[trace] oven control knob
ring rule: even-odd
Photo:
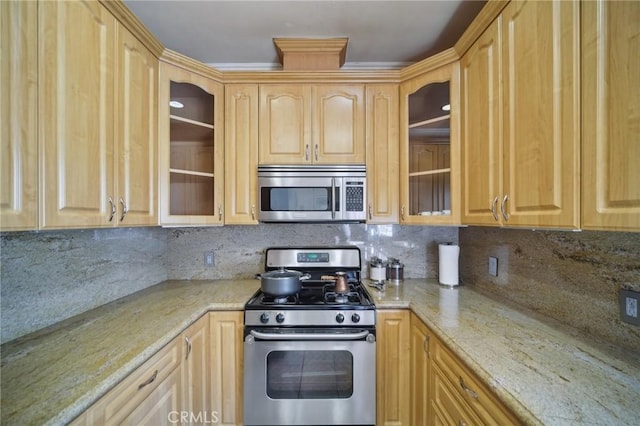
[[[343,323],[345,319],[344,315],[341,313],[340,313],[336,315],[336,321],[339,323]]]
[[[283,313],[279,313],[276,315],[276,319],[277,323],[283,323],[285,319],[285,317]]]
[[[260,317],[260,322],[264,324],[268,323],[269,319],[269,317],[268,313],[264,312],[266,313],[262,313]]]
[[[354,323],[358,323],[360,321],[360,317],[359,314],[355,313],[351,316],[351,321]]]

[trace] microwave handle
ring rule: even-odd
[[[336,208],[335,210],[336,198],[336,185],[335,178],[332,178],[332,203],[331,201],[332,217],[331,215],[332,220],[335,220]]]

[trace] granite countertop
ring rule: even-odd
[[[637,424],[640,410],[640,353],[626,354],[611,346],[591,341],[570,328],[481,294],[468,287],[450,289],[439,287],[434,280],[407,280],[398,287],[388,286],[384,293],[368,287],[379,309],[409,308],[482,379],[487,383],[509,408],[528,424]],[[222,280],[218,281],[167,281],[1,346],[2,397],[0,424],[59,424],[69,422],[207,311],[214,310],[239,310],[260,285],[257,280]]]

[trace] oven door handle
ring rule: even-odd
[[[336,203],[336,179],[332,177],[332,200],[331,205],[332,203],[332,209],[331,213],[332,215],[331,219],[335,221],[336,211],[335,205]]]
[[[282,341],[287,340],[287,341],[298,340],[357,340],[365,338],[371,333],[367,330],[355,333],[328,333],[324,334],[316,333],[267,333],[254,330],[250,330],[250,334],[256,338],[263,340],[278,340]]]

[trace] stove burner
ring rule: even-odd
[[[359,293],[355,291],[351,291],[346,293],[338,293],[332,291],[324,293],[324,299],[327,304],[337,303],[338,304],[360,304],[361,299]]]
[[[278,296],[270,295],[265,293],[261,293],[261,298],[259,302],[264,305],[271,305],[292,304],[296,304],[299,298],[297,294],[285,296]]]

